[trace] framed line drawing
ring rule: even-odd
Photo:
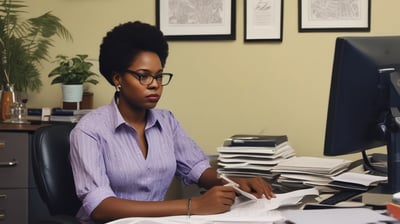
[[[299,32],[329,31],[349,31],[370,32],[371,0],[298,0],[299,18]]]
[[[236,0],[156,0],[156,26],[163,32],[166,39],[169,40],[236,40]]]
[[[244,0],[244,42],[257,41],[282,41],[283,23],[283,0]]]

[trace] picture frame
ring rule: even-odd
[[[167,40],[236,40],[236,0],[214,0],[211,5],[209,1],[199,0],[195,1],[173,0],[156,0],[156,25],[163,33]]]
[[[320,31],[331,32],[341,31],[360,32],[370,32],[371,4],[371,0],[343,0],[339,1],[335,0],[298,0],[299,18],[299,32],[316,32]]]
[[[283,29],[283,0],[244,0],[244,42],[261,41],[282,41]]]

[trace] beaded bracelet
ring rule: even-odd
[[[191,213],[191,198],[188,198],[187,203],[187,216],[190,217]]]

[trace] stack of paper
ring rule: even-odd
[[[346,172],[339,175],[331,177],[332,181],[327,184],[330,186],[334,186],[334,187],[366,191],[371,186],[375,186],[380,183],[385,182],[387,182],[387,177],[385,176],[379,176],[362,173],[350,172]]]
[[[224,146],[218,147],[217,150],[219,153],[218,160],[219,172],[227,175],[242,176],[261,176],[267,179],[271,179],[277,176],[269,171],[280,162],[295,155],[293,148],[290,145],[287,140],[287,136],[283,135],[278,136],[256,135],[234,135],[224,141]]]
[[[280,174],[277,182],[289,188],[299,188],[303,187],[312,186],[317,187],[321,192],[334,190],[329,184],[332,180],[331,177],[335,176],[347,170],[352,161],[341,159],[325,158],[311,157],[293,157],[282,161],[270,171],[272,172]]]
[[[67,109],[55,108],[53,108],[51,112],[50,119],[50,121],[57,122],[68,122],[75,123],[79,121],[81,117],[82,117],[93,110],[91,109],[71,110]]]

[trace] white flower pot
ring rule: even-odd
[[[62,85],[63,102],[80,102],[82,101],[83,91],[83,85],[81,84],[77,84],[79,85]]]

